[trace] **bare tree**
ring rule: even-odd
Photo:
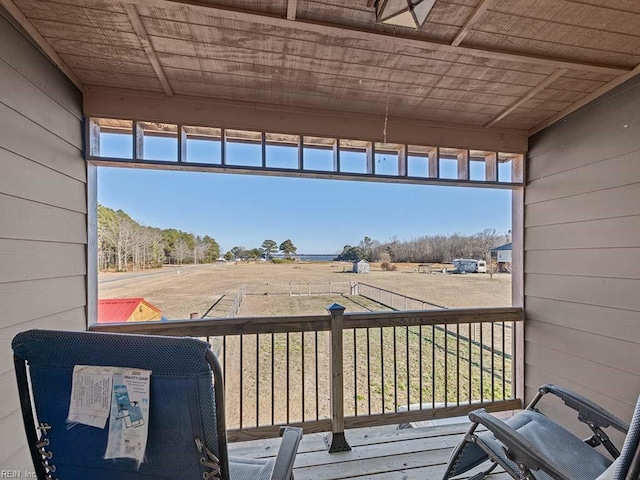
[[[176,242],[174,246],[174,254],[177,261],[180,266],[183,262],[183,261],[189,258],[191,251],[187,243],[183,238],[179,238]]]
[[[104,241],[114,250],[116,259],[116,267],[117,271],[122,271],[126,268],[132,243],[132,237],[135,226],[131,220],[127,217],[122,215],[117,215],[101,225],[99,229],[99,234]]]

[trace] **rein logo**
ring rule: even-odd
[[[0,470],[0,478],[37,478],[36,473],[31,471],[9,470]]]

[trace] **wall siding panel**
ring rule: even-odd
[[[0,145],[0,432],[0,471],[29,472],[33,470],[27,448],[17,395],[10,343],[16,333],[32,328],[84,330],[87,324],[86,261],[87,227],[86,164],[82,157],[82,95],[68,79],[26,38],[7,19],[7,14],[0,8]]]
[[[596,306],[589,304],[572,303],[568,301],[539,298],[528,296],[527,301],[527,320],[534,320],[554,325],[561,325],[565,327],[588,332],[601,336],[625,341],[630,338],[640,338],[640,323],[637,312],[613,308]],[[608,321],[615,317],[615,322]]]
[[[5,18],[0,18],[3,28],[0,29],[0,45],[8,45],[12,47],[0,49],[0,58],[19,72],[31,83],[37,86],[41,92],[57,101],[61,106],[73,114],[78,120],[82,120],[82,94],[78,89],[69,87],[72,85],[66,77],[60,73],[56,66],[51,62],[45,60],[39,50],[32,45],[30,41],[26,40],[16,28],[10,28]],[[1,17],[4,11],[0,11]]]
[[[20,332],[31,329],[49,329],[54,328],[57,330],[78,330],[78,325],[84,323],[86,316],[86,309],[83,307],[76,307],[76,308],[33,320],[12,325],[4,326],[0,329],[0,375],[10,371],[13,376],[13,356],[11,348],[11,343],[14,336]]]
[[[557,383],[575,389],[628,421],[640,391],[640,375],[636,367],[640,361],[640,276],[637,270],[640,247],[640,125],[636,120],[640,104],[640,78],[634,78],[556,124],[531,137],[527,166],[529,176],[525,189],[525,251],[526,391],[529,399],[541,383]],[[561,409],[551,408],[550,415],[561,419]]]
[[[81,145],[75,146],[62,140],[50,132],[42,128],[31,120],[10,108],[0,102],[0,147],[84,182],[86,182],[86,166],[76,161],[81,155]],[[32,139],[38,138],[37,142]]]
[[[46,204],[82,213],[86,213],[85,197],[86,193],[86,184],[82,181],[78,180],[8,151],[0,148],[0,169],[3,173],[0,177],[0,190],[5,194]],[[49,188],[50,185],[58,185],[60,188],[53,189]]]
[[[64,243],[20,240],[0,239],[0,277],[0,284],[12,282],[19,282],[37,279],[46,279],[82,275],[86,275],[87,265],[85,254],[86,250],[84,246],[74,243]]]
[[[18,198],[0,193],[0,238],[37,240],[58,242],[81,243],[86,242],[87,233],[86,220],[86,215],[46,204]]]
[[[0,60],[0,83],[4,86],[0,91],[0,102],[27,117],[35,123],[69,143],[76,146],[81,145],[82,139],[82,131],[77,129],[78,118],[65,109],[51,97],[42,94],[40,89],[6,62]]]

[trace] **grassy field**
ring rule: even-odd
[[[511,297],[511,276],[497,273],[492,280],[487,274],[452,275],[419,273],[416,265],[399,265],[396,272],[383,271],[374,263],[369,274],[344,273],[351,264],[333,263],[306,263],[277,265],[266,263],[224,264],[165,268],[158,270],[120,274],[106,273],[99,276],[99,298],[143,297],[160,308],[168,318],[188,318],[193,311],[202,314],[219,301],[209,316],[224,316],[229,303],[244,284],[247,292],[238,316],[325,314],[327,305],[338,302],[351,311],[390,311],[387,307],[361,296],[349,296],[350,282],[360,282],[450,307],[509,306]],[[483,398],[509,398],[512,385],[502,377],[510,377],[511,357],[502,355],[502,338],[508,354],[511,350],[511,327],[483,325],[483,349],[480,344],[480,327],[467,325],[444,327],[375,328],[344,331],[345,413],[349,415],[394,411],[397,406],[466,402]],[[329,337],[327,332],[291,334],[228,336],[220,350],[225,369],[228,427],[252,426],[276,423],[329,417]],[[213,344],[221,348],[224,339],[210,338]]]
[[[296,264],[238,263],[178,267],[174,266],[140,272],[118,273],[101,273],[99,277],[99,298],[143,297],[161,309],[164,315],[171,319],[189,318],[190,313],[196,312],[202,315],[222,296],[233,297],[243,284],[249,285],[248,291],[259,293],[278,291],[288,293],[288,282],[318,285],[344,285],[356,281],[365,283],[449,307],[509,306],[511,302],[511,276],[507,274],[496,274],[492,280],[487,274],[454,275],[417,273],[417,265],[399,263],[397,272],[382,271],[378,265],[373,264],[369,274],[343,273],[351,264],[337,262],[305,263]],[[288,300],[283,297],[255,298],[261,295],[249,295],[240,312],[240,316],[266,315],[312,314],[325,313],[326,304],[314,297],[294,297]],[[349,311],[361,311],[367,308],[354,304],[346,305]]]

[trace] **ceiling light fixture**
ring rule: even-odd
[[[375,6],[376,8],[376,22],[384,24],[418,29],[422,27],[436,0],[376,0]]]

